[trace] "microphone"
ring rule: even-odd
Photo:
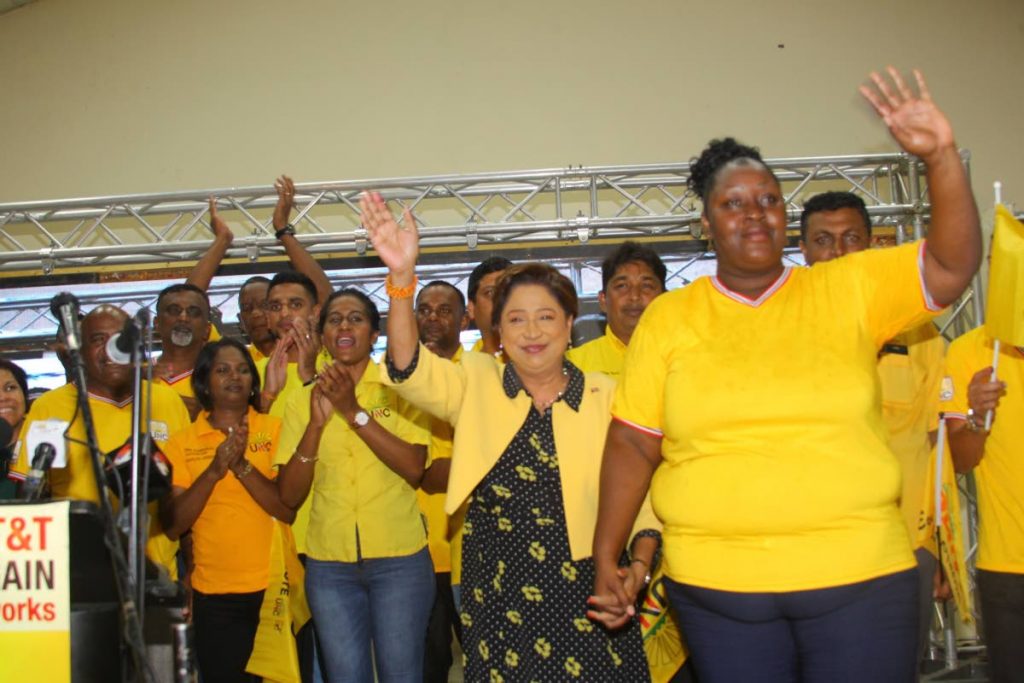
[[[52,298],[50,304],[50,311],[54,318],[58,320],[64,331],[66,343],[69,350],[76,351],[81,349],[78,333],[78,315],[80,308],[78,298],[68,292],[61,292]]]
[[[39,499],[42,494],[45,477],[51,467],[56,454],[56,448],[51,444],[43,441],[36,448],[31,466],[23,486],[22,501],[34,501]]]
[[[105,346],[106,353],[110,361],[119,365],[126,365],[131,363],[132,353],[137,346],[141,336],[141,331],[148,325],[149,319],[148,311],[144,308],[140,308],[134,318],[130,318],[125,321],[122,331],[111,336]]]

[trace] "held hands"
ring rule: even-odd
[[[216,240],[225,242],[229,247],[233,240],[234,236],[227,224],[219,215],[217,211],[216,198],[211,196],[209,199],[209,209],[210,225]]]
[[[245,459],[245,453],[248,441],[248,421],[245,417],[238,426],[229,428],[227,433],[227,437],[218,447],[209,467],[220,480],[226,475],[229,470],[235,470],[241,467]]]
[[[351,421],[354,416],[360,409],[355,393],[355,382],[347,369],[336,362],[323,368],[317,381],[317,386],[326,397],[335,410],[347,420]]]
[[[278,200],[273,212],[273,226],[275,231],[281,230],[288,224],[294,203],[295,188],[294,183],[291,178],[286,175],[282,175],[275,181],[274,186],[278,196]]]
[[[920,95],[915,96],[912,90],[904,81],[896,69],[889,65],[887,71],[892,83],[875,71],[869,75],[875,88],[863,84],[859,89],[862,95],[869,100],[888,127],[894,139],[905,151],[921,158],[927,163],[936,159],[938,154],[955,149],[952,127],[944,114],[933,102],[923,76],[919,70],[913,70]]]
[[[381,259],[389,269],[393,285],[404,286],[412,281],[418,252],[419,238],[418,227],[409,209],[404,210],[402,228],[398,225],[380,194],[376,192],[363,193],[360,199],[363,226],[367,231],[370,240]]]
[[[612,630],[622,627],[636,614],[635,603],[637,593],[644,583],[642,576],[638,584],[632,574],[631,567],[617,567],[613,565],[605,566],[597,564],[595,578],[594,593],[587,601],[588,608],[587,613],[588,618],[601,624],[606,628]]]

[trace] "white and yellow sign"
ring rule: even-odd
[[[69,501],[0,506],[0,681],[71,681],[70,618]]]

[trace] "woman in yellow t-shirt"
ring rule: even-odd
[[[917,603],[915,563],[897,505],[900,490],[899,465],[889,449],[880,411],[876,356],[884,341],[955,300],[966,288],[980,261],[981,243],[977,209],[948,121],[931,100],[921,75],[915,72],[920,96],[890,67],[890,82],[873,73],[874,88],[861,87],[902,148],[925,162],[932,212],[928,241],[849,255],[811,268],[787,269],[782,258],[787,242],[787,203],[778,180],[756,151],[731,139],[715,140],[691,166],[690,187],[703,201],[702,223],[718,253],[717,274],[660,297],[649,306],[633,336],[614,403],[602,471],[600,515],[594,545],[597,597],[616,600],[604,615],[611,626],[629,614],[631,596],[616,573],[617,552],[648,489],[663,527],[666,585],[701,681],[912,681],[915,677]]]
[[[321,369],[314,382],[289,397],[277,464],[281,465],[279,484],[283,501],[297,509],[308,495],[312,496],[306,539],[306,591],[329,681],[373,681],[375,676],[379,681],[421,681],[427,624],[436,589],[433,570],[415,491],[424,473],[429,432],[427,419],[381,383],[378,369],[370,356],[379,333],[380,315],[374,303],[360,290],[342,289],[332,294],[323,305],[318,323],[321,339],[335,361]]]
[[[259,622],[260,609],[268,582],[274,517],[290,524],[295,514],[279,500],[272,467],[281,425],[279,418],[257,412],[260,388],[254,362],[244,346],[234,339],[225,338],[202,347],[191,378],[196,398],[203,410],[191,426],[171,437],[164,450],[173,466],[172,496],[165,510],[167,536],[175,540],[191,528],[193,539],[192,612],[199,669],[205,681],[258,681],[245,672]]]

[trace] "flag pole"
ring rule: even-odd
[[[992,366],[993,370],[990,379],[991,383],[997,381],[997,372],[1000,349],[1000,339],[994,339],[994,346]],[[995,203],[997,207],[1001,204],[1002,185],[1001,181],[995,181],[993,185],[994,189]],[[993,416],[993,412],[991,409],[986,412],[985,421],[985,430],[990,432]],[[989,293],[991,297],[991,284],[990,282]]]

